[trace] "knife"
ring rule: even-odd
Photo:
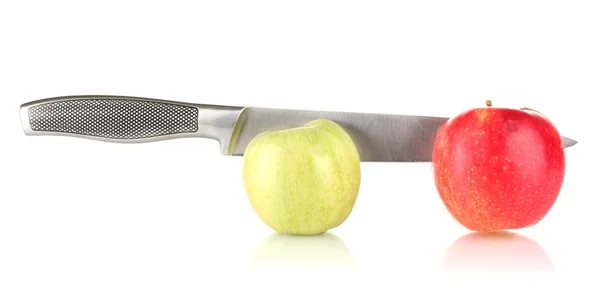
[[[449,119],[442,117],[342,112],[298,110],[199,104],[156,99],[123,96],[83,95],[41,99],[21,105],[20,112],[23,129],[26,135],[50,135],[80,137],[103,141],[129,143],[150,142],[178,138],[196,137],[213,139],[219,142],[221,155],[242,156],[247,145],[255,136],[263,132],[299,127],[315,119],[329,119],[341,125],[352,138],[363,162],[430,162],[434,143],[439,126]],[[575,145],[578,141],[562,136],[564,148]]]

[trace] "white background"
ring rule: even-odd
[[[485,290],[497,286],[517,288],[556,286],[581,289],[580,285],[597,286],[600,208],[597,100],[600,93],[600,7],[597,1],[165,1],[103,1],[0,1],[0,123],[2,135],[0,198],[0,289],[213,289],[228,286],[263,289],[377,287],[412,289],[439,284],[445,288],[472,286]],[[547,115],[563,134],[580,142],[567,150],[567,172],[559,199],[544,220],[532,228],[514,231],[526,237],[501,242],[458,239],[469,232],[452,219],[436,194],[430,164],[363,164],[361,191],[352,215],[344,224],[322,237],[302,238],[276,235],[257,218],[245,196],[241,176],[241,158],[219,156],[216,141],[189,139],[130,145],[61,137],[26,137],[20,128],[19,104],[41,98],[76,94],[115,94],[213,104],[384,113],[452,116],[492,99],[498,107],[531,107]]]

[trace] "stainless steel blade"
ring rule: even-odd
[[[421,162],[430,161],[434,142],[439,126],[445,122],[447,118],[433,117],[340,112],[289,110],[251,107],[246,109],[245,121],[239,133],[236,144],[233,148],[232,155],[242,155],[247,145],[256,135],[266,131],[273,131],[303,126],[312,120],[322,118],[332,120],[345,128],[357,146],[362,161],[395,162]]]
[[[248,107],[243,113],[238,125],[229,150],[231,155],[242,156],[249,142],[257,135],[263,132],[280,130],[303,126],[310,121],[322,118],[332,120],[345,128],[357,146],[362,161],[373,162],[431,162],[433,147],[439,126],[446,122],[448,118],[440,117],[401,115],[360,113],[294,110]],[[571,146],[578,142],[571,139],[563,137],[564,148]]]

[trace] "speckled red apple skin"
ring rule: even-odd
[[[563,183],[565,171],[565,156],[560,134],[550,120],[540,113],[530,109],[488,108],[471,109],[451,119],[440,127],[434,146],[432,161],[435,185],[444,204],[454,218],[465,227],[471,230],[484,232],[513,229],[518,229],[535,225],[550,211],[558,196]]]

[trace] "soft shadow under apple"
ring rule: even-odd
[[[310,271],[317,270],[348,270],[353,268],[353,258],[350,250],[345,244],[342,239],[332,233],[328,232],[320,235],[302,236],[298,236],[275,233],[264,239],[255,252],[253,259],[253,265],[255,269],[266,270],[294,270],[306,270]]]
[[[527,236],[507,231],[483,233],[476,232],[464,235],[459,238],[446,250],[442,265],[444,270],[467,270],[490,271],[517,272],[551,272],[555,269],[551,258],[537,242]]]

